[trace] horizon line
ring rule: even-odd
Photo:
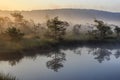
[[[12,12],[17,11],[21,12],[24,11],[33,11],[46,10],[60,10],[64,9],[62,10],[66,9],[70,9],[73,10],[71,9],[76,10],[93,10],[106,12],[116,13],[120,13],[120,11],[112,11],[108,10],[96,9],[83,8],[52,8],[54,9],[50,8],[48,9],[39,9],[27,10],[4,10],[0,9],[0,11],[14,11]]]

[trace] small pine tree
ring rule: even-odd
[[[12,15],[10,16],[14,17],[14,21],[17,22],[21,22],[22,21],[24,17],[23,16],[20,12],[15,12],[10,14]]]
[[[118,39],[120,36],[120,27],[116,26],[115,27],[114,31],[116,32]]]
[[[95,23],[97,23],[97,25],[95,25],[98,30],[100,33],[100,38],[103,39],[106,37],[106,33],[111,30],[110,26],[109,26],[102,21],[98,20],[94,20]]]
[[[18,29],[14,27],[10,27],[6,29],[6,34],[13,40],[21,40],[24,35],[25,34],[21,32],[20,29]]]
[[[63,36],[65,35],[66,31],[66,27],[70,25],[67,23],[67,22],[59,20],[58,17],[55,17],[55,18],[47,21],[47,26],[50,33],[49,35],[54,39],[57,40],[63,40]]]
[[[73,33],[76,35],[80,35],[80,31],[81,25],[79,24],[77,24],[73,26]]]

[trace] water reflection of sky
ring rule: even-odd
[[[15,76],[20,79],[27,80],[82,80],[120,80],[119,73],[120,75],[120,69],[119,71],[120,64],[119,66],[120,58],[120,51],[118,48],[112,49],[100,47],[95,47],[97,48],[91,47],[77,47],[75,48],[70,48],[60,49],[55,49],[55,51],[46,53],[47,54],[38,54],[29,56],[25,54],[21,54],[25,56],[22,58],[16,58],[16,60],[11,59],[9,59],[13,57],[7,57],[7,58],[4,56],[5,59],[0,59],[1,60],[0,65],[0,72],[5,73],[9,73]],[[16,63],[14,62],[17,61]],[[7,61],[4,61],[5,60]],[[14,63],[16,64],[13,64]]]

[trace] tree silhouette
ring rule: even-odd
[[[95,25],[98,30],[100,33],[100,39],[104,39],[106,36],[107,32],[111,30],[110,26],[109,26],[102,21],[98,20],[94,20],[94,22],[98,24]]]
[[[3,33],[4,33],[4,32],[6,28],[6,27],[10,27],[12,24],[12,22],[10,18],[8,17],[0,17],[0,34]]]
[[[67,22],[59,20],[58,17],[55,17],[55,18],[47,21],[47,26],[50,32],[49,35],[55,40],[63,40],[63,36],[65,35],[66,31],[66,26],[70,26],[69,25]]]
[[[18,40],[22,39],[22,38],[24,35],[25,34],[21,32],[20,29],[18,29],[14,27],[10,27],[6,29],[6,34],[13,40]]]
[[[120,27],[116,26],[115,27],[114,31],[116,32],[118,39],[120,36]]]
[[[79,35],[80,33],[80,31],[81,25],[77,24],[73,26],[73,32],[75,35]]]
[[[15,12],[10,14],[12,15],[10,16],[14,17],[14,21],[19,23],[20,22],[22,21],[24,17],[23,16],[20,12]]]
[[[39,38],[41,36],[39,36],[41,24],[39,22],[38,24],[34,24],[33,29],[33,31],[35,38]]]

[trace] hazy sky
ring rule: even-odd
[[[78,8],[93,9],[105,10],[110,11],[115,11],[119,12],[118,11],[120,12],[120,0],[0,0],[0,9],[3,10],[27,10],[42,9],[49,9],[64,8]]]

